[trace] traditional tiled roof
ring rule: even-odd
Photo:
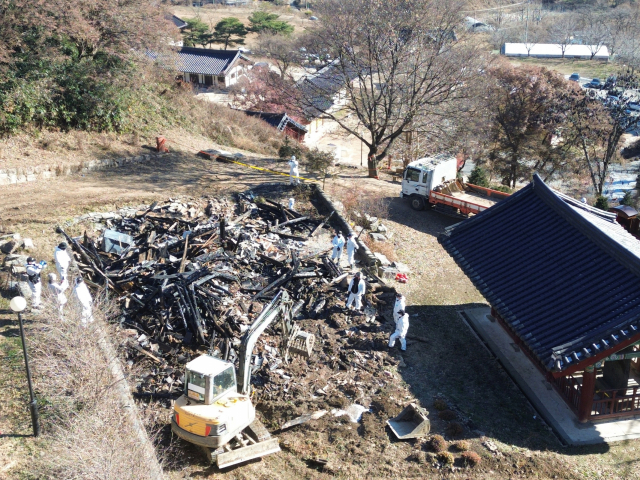
[[[299,82],[299,87],[302,92],[305,116],[310,119],[316,118],[332,108],[335,97],[343,88],[357,76],[354,69],[345,73],[336,64],[331,64],[319,70],[316,74],[304,77]]]
[[[289,124],[295,128],[307,133],[307,128],[294,120],[285,113],[270,113],[251,111],[245,111],[244,113],[250,116],[258,117],[274,127],[279,131],[283,131],[287,126]]]
[[[181,72],[190,73],[212,75],[223,75],[229,70],[238,59],[249,60],[238,50],[218,50],[188,47],[183,47],[177,52],[178,58],[176,65],[176,69]]]
[[[617,223],[614,214],[595,209],[549,188],[536,174],[530,184],[501,202],[477,215],[454,226],[438,239],[513,332],[547,370],[562,371],[614,347],[640,333],[640,242]]]
[[[183,30],[186,26],[187,28],[187,23],[183,20],[175,15],[167,15],[167,20],[171,21],[177,28]]]

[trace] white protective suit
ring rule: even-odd
[[[362,306],[362,295],[365,293],[366,287],[364,279],[360,278],[358,284],[356,288],[354,288],[356,277],[353,277],[349,284],[348,290],[349,294],[348,299],[346,306],[348,308],[350,308],[355,299],[355,309],[360,310]]]
[[[401,298],[396,297],[396,299],[393,310],[393,315],[394,321],[397,325],[398,319],[398,313],[400,310],[405,311],[406,304],[406,300],[404,296],[399,297]]]
[[[299,184],[300,182],[298,176],[299,178],[299,171],[298,167],[299,167],[298,161],[297,161],[295,156],[292,156],[289,162],[288,162],[290,166],[290,185]]]
[[[353,269],[355,265],[355,253],[358,249],[359,248],[355,238],[351,237],[347,239],[347,250],[348,262],[351,268]]]
[[[82,315],[81,319],[84,326],[88,323],[93,322],[92,309],[92,298],[87,286],[83,281],[78,281],[74,287],[74,292],[76,296],[82,307]]]
[[[41,296],[42,284],[40,275],[42,270],[44,266],[40,264],[31,263],[26,265],[26,272],[28,276],[28,284],[32,293],[32,304],[33,308],[39,308],[40,304]]]
[[[294,198],[290,198],[288,202],[288,209],[293,210],[294,208],[295,203],[295,199]]]
[[[344,238],[340,232],[334,237],[332,241],[333,249],[331,259],[335,261],[336,259],[339,264],[345,242]]]
[[[54,252],[54,257],[57,270],[62,283],[67,279],[67,275],[69,267],[71,262],[71,258],[65,249],[61,249],[57,246]]]
[[[405,313],[403,316],[398,318],[396,325],[396,329],[394,333],[390,337],[388,345],[391,349],[395,344],[396,339],[400,339],[401,346],[401,350],[404,351],[406,350],[406,342],[405,338],[408,331],[409,325],[409,315]]]
[[[51,282],[49,285],[49,290],[55,295],[59,310],[60,318],[63,319],[63,312],[64,306],[67,302],[67,298],[64,292],[69,285],[64,283],[59,284],[55,282]]]

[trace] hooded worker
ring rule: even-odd
[[[355,253],[359,248],[355,238],[353,234],[349,233],[347,237],[347,241],[346,242],[347,246],[347,250],[348,262],[352,270],[355,266]]]
[[[400,311],[404,311],[406,307],[406,300],[402,293],[398,292],[396,294],[396,299],[393,310],[393,314],[394,322],[397,323],[399,318],[398,313]]]
[[[348,288],[349,294],[347,303],[346,307],[350,309],[353,302],[355,301],[355,309],[359,311],[361,309],[362,305],[361,299],[365,292],[366,288],[365,281],[361,277],[361,272],[356,272],[356,273],[350,282]]]
[[[42,285],[41,280],[41,272],[46,265],[46,262],[42,261],[38,265],[35,258],[31,256],[27,258],[26,271],[28,278],[28,284],[32,293],[32,308],[39,309],[40,305]]]
[[[335,235],[332,241],[333,248],[332,253],[331,260],[335,261],[339,264],[345,242],[345,240],[340,231],[336,230]]]
[[[408,331],[409,325],[409,316],[403,309],[398,312],[398,319],[396,323],[396,328],[394,332],[390,337],[388,346],[390,348],[394,347],[396,339],[400,338],[401,348],[402,351],[406,351],[406,340],[405,338]]]
[[[84,326],[88,323],[93,322],[92,309],[92,297],[85,282],[83,281],[82,277],[77,277],[74,287],[74,292],[76,296],[82,307],[81,320]]]
[[[297,160],[296,159],[295,155],[292,155],[292,156],[289,162],[288,162],[290,166],[290,185],[299,184],[300,182],[298,176],[299,178],[299,168],[298,170],[299,165]]]
[[[67,298],[64,292],[69,284],[58,283],[56,274],[50,273],[48,276],[48,287],[51,293],[55,296],[61,320],[63,319],[63,312],[64,306],[67,302]]]
[[[64,283],[67,279],[68,270],[71,262],[71,259],[69,255],[66,250],[68,246],[66,242],[61,242],[54,251],[54,257],[57,271],[60,276],[61,282]]]
[[[288,202],[288,209],[293,211],[295,203],[295,199],[294,198],[290,198]]]

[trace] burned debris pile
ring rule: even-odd
[[[331,237],[323,232],[330,217],[320,217],[311,207],[306,215],[285,207],[281,203],[262,198],[256,199],[249,193],[239,195],[236,201],[213,199],[186,203],[171,201],[119,215],[106,217],[106,227],[99,238],[81,237],[71,238],[62,231],[74,251],[78,267],[89,284],[108,292],[111,299],[116,298],[120,309],[114,318],[128,336],[125,353],[129,365],[142,364],[146,365],[137,385],[137,395],[172,398],[182,391],[184,364],[196,355],[206,352],[230,361],[237,360],[242,336],[267,303],[282,289],[286,289],[292,299],[292,313],[303,319],[324,317],[336,328],[345,327],[344,315],[327,308],[336,306],[337,295],[343,295],[347,274],[327,257]],[[267,392],[286,394],[289,377],[283,370],[288,363],[279,350],[279,336],[272,327],[259,339],[252,365],[263,372],[254,379],[258,385],[268,383]],[[333,363],[353,360],[364,365],[367,361],[361,354],[350,354],[328,361]],[[363,343],[363,347],[371,348],[373,341],[353,338],[353,331],[346,331],[346,341]],[[370,301],[366,309],[369,318],[375,317],[376,311]]]

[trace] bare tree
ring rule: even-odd
[[[617,159],[621,137],[629,129],[637,127],[640,123],[640,117],[629,114],[628,105],[631,99],[622,95],[618,101],[610,102],[605,106],[601,100],[591,91],[584,92],[576,89],[573,94],[567,97],[567,123],[570,128],[566,135],[573,135],[575,143],[582,153],[582,160],[589,173],[596,195],[602,195],[605,182],[609,174],[609,168]],[[633,74],[619,74],[617,78],[617,86],[626,89],[637,89],[640,85],[640,78]]]
[[[638,24],[634,22],[632,11],[628,6],[623,5],[606,12],[603,16],[603,24],[606,30],[606,42],[610,55],[615,55],[627,36],[631,35],[639,29]]]
[[[548,31],[551,43],[558,45],[561,50],[562,58],[564,58],[568,45],[570,45],[575,35],[579,28],[578,20],[572,11],[569,13],[564,13],[551,18],[549,21]]]
[[[599,11],[592,9],[584,11],[581,16],[582,24],[582,28],[581,32],[582,38],[587,45],[592,59],[603,49],[607,42],[609,32],[604,22],[604,15]]]
[[[282,78],[286,78],[290,74],[291,68],[300,62],[300,55],[298,42],[290,37],[265,31],[259,35],[258,42],[258,53],[269,57],[275,64]]]
[[[340,0],[324,0],[316,6],[322,22],[310,33],[309,51],[323,52],[333,61],[321,74],[300,83],[300,103],[311,114],[333,120],[345,130],[361,140],[368,149],[369,176],[377,177],[377,163],[386,156],[391,145],[406,131],[429,131],[433,133],[448,129],[460,116],[460,105],[472,95],[471,89],[484,61],[483,57],[471,42],[458,42],[454,31],[461,21],[463,3],[440,0],[354,0],[347,2]],[[337,99],[344,103],[341,113],[327,107]],[[352,116],[363,129],[355,128]]]

